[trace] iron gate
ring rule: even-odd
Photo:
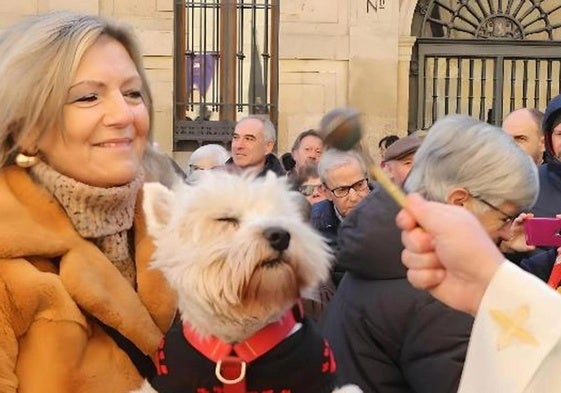
[[[500,124],[505,114],[517,108],[531,107],[543,110],[550,98],[561,92],[561,3],[557,0],[419,0],[414,15],[412,30],[417,32],[418,39],[414,49],[411,71],[410,127],[426,129],[440,116],[452,113],[466,114],[494,124]]]
[[[420,39],[418,51],[419,76],[418,80],[417,121],[417,128],[422,129],[428,128],[438,118],[451,113],[462,113],[499,125],[506,114],[514,109],[524,107],[532,107],[543,110],[550,99],[561,92],[561,47],[552,45],[547,42],[531,42],[523,41],[511,42],[486,40],[475,43],[471,40],[446,40],[432,39],[427,42]]]

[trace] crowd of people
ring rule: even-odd
[[[311,296],[307,308],[332,346],[343,383],[356,383],[365,392],[550,392],[559,384],[561,299],[556,292],[561,281],[550,279],[560,257],[557,248],[537,249],[524,243],[523,221],[534,216],[553,217],[561,211],[561,96],[551,99],[544,113],[532,108],[521,108],[505,116],[502,129],[464,115],[451,115],[440,119],[427,131],[404,136],[389,135],[380,140],[381,166],[391,180],[411,194],[403,210],[369,172],[370,159],[363,149],[338,150],[324,144],[320,128],[301,131],[290,150],[281,160],[275,154],[276,130],[269,118],[255,114],[240,119],[235,126],[229,151],[222,145],[204,145],[191,154],[187,168],[182,168],[155,148],[151,137],[152,101],[139,50],[129,28],[105,18],[65,12],[55,12],[29,18],[4,31],[0,39],[0,218],[0,392],[128,392],[155,373],[152,358],[161,339],[176,315],[176,298],[159,272],[149,268],[152,246],[141,213],[142,183],[156,180],[169,187],[184,181],[196,184],[199,171],[217,168],[263,176],[269,171],[285,176],[309,203],[309,223],[323,235],[335,255],[330,279]]]

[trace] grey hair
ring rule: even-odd
[[[323,152],[318,164],[318,172],[320,179],[323,183],[327,183],[327,176],[329,171],[346,165],[358,163],[363,173],[367,176],[367,170],[366,165],[360,153],[354,150],[350,150],[344,151],[331,148]]]
[[[214,166],[223,166],[230,157],[230,155],[226,149],[222,145],[216,144],[208,144],[199,147],[191,154],[189,158],[188,165],[197,165],[201,161],[208,160],[213,162]]]
[[[250,115],[243,118],[238,121],[238,124],[246,120],[253,119],[259,120],[263,126],[264,140],[266,142],[272,141],[274,144],[276,141],[276,130],[274,125],[268,117],[263,115]]]
[[[80,14],[68,11],[55,11],[27,18],[5,30],[0,36],[0,107],[0,167],[11,164],[20,144],[25,141],[35,145],[43,132],[56,126],[62,130],[62,112],[73,76],[84,54],[102,34],[112,38],[124,46],[134,63],[141,78],[143,86],[142,96],[152,118],[151,96],[140,53],[133,34],[129,27],[118,22],[91,15]]]
[[[538,188],[538,176],[536,166],[525,152],[517,146],[511,137],[499,128],[467,116],[459,115],[450,115],[435,122],[414,157],[414,163],[404,186],[409,192],[418,192],[428,199],[445,203],[448,192],[455,187],[461,187],[495,205],[510,202],[520,209],[527,209],[533,206],[537,198]]]

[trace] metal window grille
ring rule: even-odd
[[[278,47],[279,25],[279,0],[203,0],[195,1],[175,0],[175,21],[174,150],[190,150],[205,143],[229,143],[236,121],[250,114],[266,114],[276,125],[278,114]]]

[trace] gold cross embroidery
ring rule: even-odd
[[[537,346],[538,344],[537,340],[525,329],[521,326],[525,323],[529,316],[530,310],[528,305],[525,305],[518,308],[513,315],[508,315],[501,311],[494,309],[489,310],[490,315],[494,321],[498,324],[501,330],[500,336],[498,342],[498,351],[506,347],[512,343],[513,339],[517,339],[520,341],[530,345]]]

